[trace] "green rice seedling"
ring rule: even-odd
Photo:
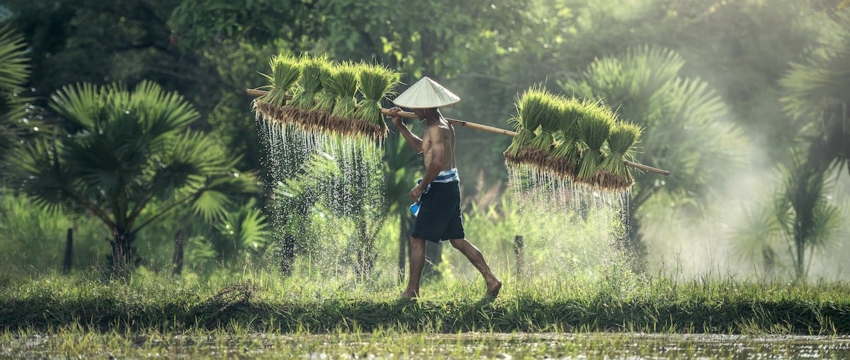
[[[525,129],[520,128],[518,133],[513,139],[510,145],[504,153],[507,162],[517,164],[521,163],[519,156],[521,152],[524,148],[528,147],[528,145],[533,139],[535,135],[531,130]]]
[[[352,121],[357,104],[356,97],[359,88],[358,79],[359,70],[356,64],[346,62],[338,66],[326,87],[331,89],[336,95],[336,102],[331,112],[330,121],[332,129],[346,133],[350,132]]]
[[[547,134],[540,138],[535,133],[541,126],[541,121],[551,121],[553,114],[553,110],[555,97],[540,86],[535,86],[526,90],[518,99],[516,103],[517,115],[511,121],[515,123],[515,128],[519,132],[512,142],[511,146],[506,150],[505,155],[509,162],[520,163],[532,163],[536,153],[534,150],[539,148],[536,143],[546,141]],[[551,144],[551,133],[549,133],[547,146]]]
[[[262,101],[278,107],[286,105],[286,98],[287,94],[297,82],[301,75],[301,69],[299,61],[291,55],[275,55],[269,62],[272,72],[272,76],[264,75],[272,84],[268,86],[269,92],[258,99]]]
[[[550,94],[546,90],[539,86],[535,86],[525,91],[519,98],[516,105],[517,115],[513,120],[517,123],[517,130],[522,129],[527,129],[534,133],[540,125],[540,119],[545,116],[545,103],[549,100]]]
[[[578,130],[576,124],[583,114],[583,109],[582,102],[575,98],[560,98],[561,104],[559,108],[558,119],[557,123],[559,131],[556,132],[554,137],[556,141],[557,145],[550,149],[547,161],[547,165],[549,169],[560,177],[573,180],[576,166],[580,158],[582,149],[578,137]]]
[[[337,101],[332,112],[333,115],[345,118],[351,118],[356,110],[356,96],[359,88],[358,75],[359,74],[357,65],[348,62],[340,65],[337,70],[329,85],[334,89],[334,91],[338,96]]]
[[[320,68],[320,75],[321,89],[315,96],[315,102],[311,110],[329,114],[332,112],[337,96],[336,89],[331,86],[333,79],[338,71],[335,65],[332,62],[330,66]]]
[[[609,154],[603,161],[600,168],[605,176],[598,180],[604,188],[615,189],[629,188],[634,181],[632,176],[624,161],[631,156],[633,145],[639,142],[642,130],[641,127],[635,124],[626,122],[618,122],[611,130],[608,141]]]
[[[316,94],[322,89],[322,82],[321,80],[323,73],[327,73],[327,68],[331,66],[328,58],[324,56],[320,57],[305,57],[301,58],[299,62],[301,66],[301,77],[299,82],[300,90],[294,94],[290,103],[291,106],[306,110],[313,109]]]
[[[573,180],[576,165],[580,157],[580,143],[576,140],[575,133],[559,131],[552,135],[555,143],[548,152],[547,167],[550,171],[559,177],[564,179]]]
[[[559,97],[546,92],[541,103],[543,109],[539,121],[540,125],[539,132],[529,145],[531,154],[530,162],[539,168],[546,167],[549,152],[554,141],[553,135],[559,128],[560,115],[563,104]]]
[[[301,70],[301,77],[299,80],[299,90],[293,94],[292,99],[289,103],[291,107],[290,114],[291,112],[290,120],[305,129],[311,131],[321,129],[320,118],[316,112],[312,111],[315,105],[316,96],[322,89],[322,83],[321,79],[323,75],[331,65],[329,60],[326,56],[314,57],[305,57],[300,58]]]
[[[593,183],[593,176],[598,169],[602,161],[602,154],[601,150],[609,136],[611,128],[616,123],[616,115],[608,108],[598,101],[586,101],[583,103],[584,111],[584,116],[577,122],[579,139],[586,145],[587,149],[582,155],[578,168],[576,179],[587,184],[598,185]]]
[[[353,131],[357,133],[363,134],[375,139],[382,139],[386,136],[387,126],[381,113],[381,102],[398,82],[400,77],[398,73],[382,65],[375,64],[373,65],[364,64],[359,67],[359,71],[358,78],[360,86],[360,92],[363,98],[354,114],[354,118],[361,121],[355,123]]]

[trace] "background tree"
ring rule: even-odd
[[[114,270],[121,271],[136,263],[134,241],[138,232],[147,226],[158,221],[179,207],[188,205],[208,220],[221,215],[230,201],[229,194],[256,191],[256,179],[251,173],[239,173],[232,168],[236,160],[202,134],[187,129],[198,117],[198,113],[178,94],[165,91],[153,82],[142,82],[132,91],[121,85],[102,87],[86,84],[68,86],[52,96],[51,108],[59,115],[61,131],[56,138],[31,143],[15,155],[17,166],[24,170],[23,189],[41,206],[58,210],[63,208],[84,211],[98,218],[111,233],[112,265]],[[155,213],[148,211],[152,204],[162,204]]]
[[[803,139],[811,144],[807,161],[814,165],[813,171],[824,172],[830,165],[845,166],[850,174],[850,115],[850,59],[850,10],[845,10],[836,14],[835,19],[823,24],[824,32],[819,42],[819,46],[811,51],[803,62],[793,64],[793,68],[781,81],[785,95],[782,99],[785,111],[797,121],[796,127]]]
[[[742,164],[746,140],[738,129],[722,120],[726,115],[724,102],[702,81],[683,78],[679,74],[684,64],[682,58],[673,51],[659,48],[640,47],[616,57],[601,58],[593,63],[576,79],[568,79],[559,84],[567,94],[604,101],[609,106],[616,110],[621,119],[634,122],[645,128],[636,158],[640,162],[676,171],[667,179],[659,179],[656,175],[637,172],[628,210],[629,237],[625,243],[640,259],[646,253],[640,232],[640,207],[659,191],[667,192],[684,203],[697,205],[693,210],[701,211],[698,205],[686,199],[706,199],[714,185],[722,184],[734,167]]]

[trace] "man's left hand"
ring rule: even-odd
[[[413,201],[417,201],[424,190],[419,186],[415,186],[415,187],[411,189],[409,193]]]

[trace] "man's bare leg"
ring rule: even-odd
[[[450,240],[452,246],[462,252],[467,258],[480,272],[484,278],[487,286],[486,295],[494,297],[498,296],[502,283],[491,271],[479,249],[465,239],[454,239]]]
[[[418,297],[419,288],[421,275],[424,267],[425,258],[426,242],[424,239],[411,237],[410,248],[410,274],[407,288],[400,296],[404,298],[414,298]]]

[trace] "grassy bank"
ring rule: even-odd
[[[483,283],[444,279],[424,286],[421,300],[414,302],[397,299],[401,287],[393,282],[337,280],[313,280],[304,277],[284,279],[264,273],[251,273],[210,279],[188,278],[178,279],[152,274],[138,274],[126,281],[54,276],[6,282],[0,290],[0,328],[10,331],[43,331],[71,326],[100,331],[135,331],[150,329],[165,332],[237,328],[252,331],[292,333],[329,333],[341,331],[391,331],[445,333],[476,331],[501,332],[576,332],[619,331],[661,333],[771,334],[836,335],[850,334],[850,286],[843,284],[805,284],[795,286],[739,280],[703,280],[680,283],[659,279],[612,275],[595,282],[557,277],[528,281],[506,279],[503,294],[496,301],[483,298]]]

